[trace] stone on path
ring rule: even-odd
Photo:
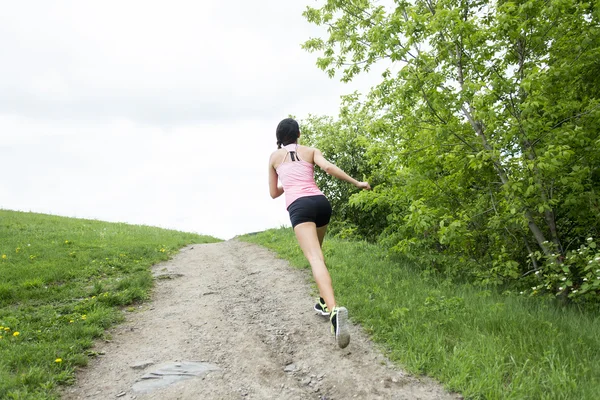
[[[215,364],[196,362],[189,362],[183,361],[179,362],[166,364],[161,365],[159,369],[144,375],[139,382],[135,383],[132,388],[136,392],[146,392],[161,388],[185,379],[189,379],[203,375],[211,371],[220,370]]]

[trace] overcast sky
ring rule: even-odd
[[[309,115],[337,115],[340,95],[367,89],[376,78],[367,76],[347,85],[330,78],[315,65],[317,55],[308,53],[299,46],[310,37],[322,35],[320,29],[307,23],[301,14],[307,5],[321,4],[315,0],[87,1],[1,1],[0,24],[0,208],[156,226],[206,234],[226,239],[236,235],[289,224],[283,199],[270,199],[267,182],[268,157],[275,147],[275,128],[279,120],[291,114],[301,119]]]

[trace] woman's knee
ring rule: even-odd
[[[312,254],[307,256],[308,261],[312,264],[313,263],[324,263],[324,258],[322,254]]]
[[[323,255],[319,247],[319,249],[316,249],[313,251],[306,252],[305,255],[306,258],[312,266],[315,265],[323,264],[324,266],[324,257]]]

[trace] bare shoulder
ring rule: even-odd
[[[269,160],[269,164],[275,168],[277,163],[281,162],[281,158],[284,156],[285,150],[286,149],[277,149],[271,153]]]
[[[280,150],[280,149],[273,151],[270,155],[270,160],[272,160]]]
[[[299,145],[299,150],[298,148],[301,158],[302,156],[305,161],[311,162],[309,163],[314,163],[314,161],[315,155],[320,153],[320,152],[317,148],[301,145]]]
[[[300,146],[300,147],[305,149],[306,152],[311,154],[311,156],[313,156],[317,154],[321,154],[321,152],[318,148],[314,147],[304,146]]]

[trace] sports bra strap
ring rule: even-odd
[[[291,151],[286,148],[286,146],[284,146],[282,147],[286,150],[286,154],[283,159],[281,163],[282,164],[284,163],[286,159],[288,154],[290,155],[292,162],[297,161],[301,161],[301,160],[297,152],[298,146],[297,142],[296,145],[296,146],[294,151]]]

